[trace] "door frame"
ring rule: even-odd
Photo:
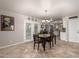
[[[27,39],[26,36],[26,27],[27,29],[26,24],[29,23],[31,24],[31,34],[32,32],[32,26],[31,22],[27,21],[25,21],[24,24],[24,41],[27,42],[32,41],[32,33],[31,35],[31,39]]]
[[[67,41],[70,42],[74,42],[79,43],[79,42],[73,41],[70,39],[69,30],[69,25],[71,20],[75,20],[79,21],[79,18],[75,18],[77,19],[67,19]]]
[[[40,27],[38,22],[34,22],[25,20],[24,23],[24,42],[26,42],[33,41],[33,37],[34,31],[34,24],[38,24],[38,33],[40,31]],[[29,40],[26,39],[26,24],[29,23],[31,24],[31,39]]]

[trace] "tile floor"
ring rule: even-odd
[[[4,48],[5,49],[0,49],[0,58],[78,58],[79,56],[79,44],[77,43],[68,43],[64,41],[60,40],[58,40],[56,45],[54,47],[50,48],[48,44],[46,44],[46,51],[44,52],[42,47],[40,44],[40,47],[39,52],[36,48],[34,51],[33,46],[33,42],[27,43],[22,44],[10,47]]]

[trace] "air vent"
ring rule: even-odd
[[[73,17],[69,17],[69,19],[78,18],[78,16],[71,16]]]

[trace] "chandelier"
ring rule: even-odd
[[[48,10],[44,10],[45,14],[45,16],[43,20],[41,21],[44,23],[49,23],[51,21],[47,20],[47,14]]]

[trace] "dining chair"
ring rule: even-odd
[[[49,43],[51,49],[51,36],[47,38],[46,41],[47,42]]]
[[[53,35],[53,39],[55,44],[56,44],[56,35]]]
[[[56,36],[53,32],[53,34],[50,33],[52,45],[53,47],[55,42],[56,45]]]
[[[40,40],[39,35],[33,34],[34,44],[34,50],[37,43],[38,45],[38,51],[39,49],[39,44],[42,43],[41,38]]]
[[[52,45],[53,47],[54,45],[54,36],[52,34],[50,37]]]

